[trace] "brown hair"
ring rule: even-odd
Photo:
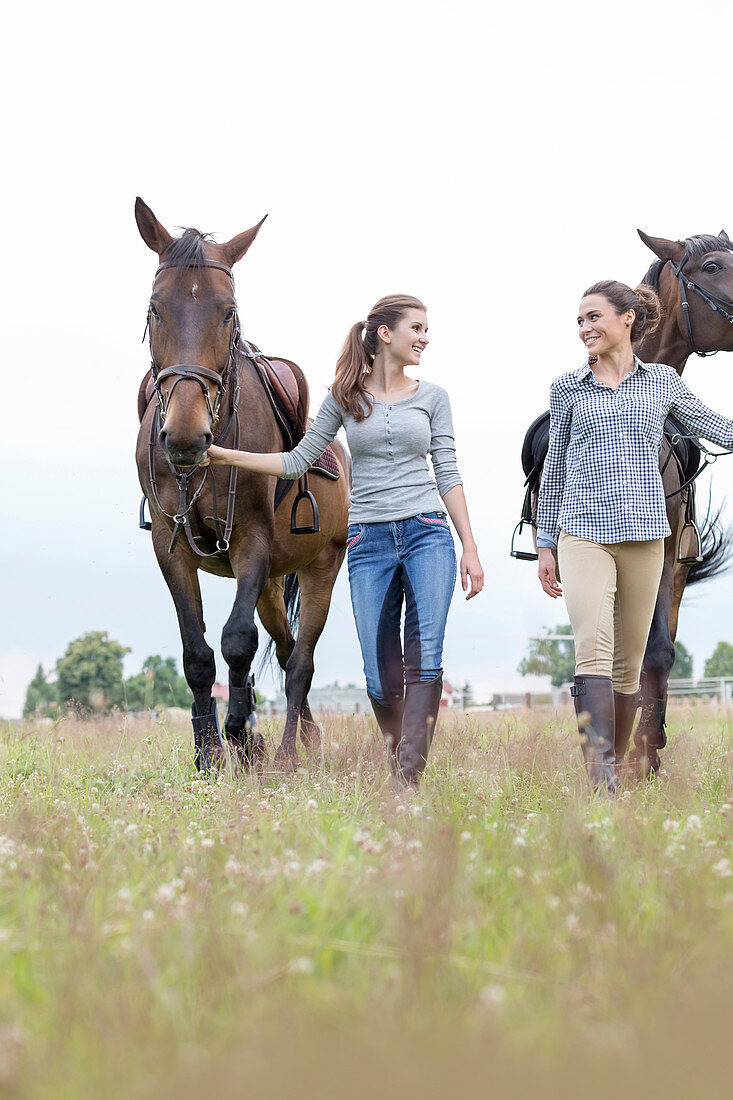
[[[583,298],[597,294],[605,297],[610,303],[618,316],[629,310],[635,311],[635,319],[632,325],[630,335],[632,343],[636,343],[657,328],[662,316],[662,309],[659,297],[653,288],[643,283],[633,289],[619,281],[605,280],[592,285],[583,293]]]
[[[351,414],[357,422],[371,416],[372,406],[365,394],[364,380],[370,369],[379,345],[378,328],[383,325],[393,330],[407,311],[411,309],[426,310],[425,305],[417,298],[407,295],[390,295],[379,300],[373,307],[364,322],[359,322],[352,326],[345,341],[337,363],[334,382],[331,388],[333,395],[345,411]]]

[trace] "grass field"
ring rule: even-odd
[[[125,717],[0,726],[0,1092],[17,1097],[493,1095],[730,1096],[730,978],[733,959],[733,741],[728,713],[702,707],[672,711],[663,773],[654,784],[633,784],[614,802],[589,796],[570,713],[539,710],[443,719],[422,793],[396,797],[386,782],[383,751],[370,718],[325,718],[322,754],[293,774],[223,775],[212,782],[193,776],[189,729]],[[278,742],[275,728],[263,727],[271,752]]]

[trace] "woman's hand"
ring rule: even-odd
[[[201,463],[202,466],[211,465],[231,465],[232,451],[212,444],[209,448],[205,459]]]
[[[470,577],[471,588],[466,597],[468,601],[483,590],[484,582],[484,572],[482,567],[476,550],[463,551],[460,563],[460,570],[462,587],[464,592],[467,590]]]
[[[556,572],[556,561],[554,551],[548,547],[540,547],[538,550],[539,562],[538,573],[541,585],[544,591],[554,599],[562,595],[562,589],[558,583]]]

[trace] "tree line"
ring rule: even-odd
[[[23,713],[24,717],[56,715],[70,705],[103,714],[115,708],[131,711],[144,710],[160,706],[190,707],[192,696],[185,679],[178,671],[174,657],[149,656],[144,662],[140,673],[124,679],[122,661],[130,649],[109,638],[106,631],[92,631],[70,642],[63,656],[56,661],[54,671],[47,674],[40,663],[27,689]]]
[[[545,629],[545,635],[530,640],[528,655],[521,661],[518,670],[522,676],[534,675],[549,676],[553,685],[557,687],[572,681],[575,669],[575,656],[571,625],[563,625]],[[733,677],[733,645],[721,640],[704,665],[703,678]],[[672,679],[694,679],[693,657],[681,641],[676,641],[675,646],[675,661],[671,674]]]

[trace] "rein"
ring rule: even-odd
[[[717,354],[717,351],[700,351],[695,345],[692,332],[686,289],[696,294],[709,306],[711,310],[718,313],[727,320],[729,324],[733,324],[733,303],[704,290],[699,284],[683,273],[683,268],[689,258],[689,252],[686,250],[681,260],[677,265],[670,259],[670,264],[679,284],[683,312],[689,345],[694,353],[701,357]]]

